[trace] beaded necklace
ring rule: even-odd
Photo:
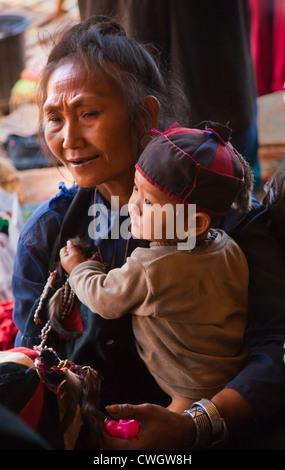
[[[59,289],[61,297],[61,320],[64,320],[71,312],[73,308],[75,300],[75,293],[71,287],[67,278],[64,284]],[[40,319],[39,314],[43,306],[44,301],[48,294],[49,290],[52,286],[53,281],[57,273],[57,268],[52,272],[51,272],[45,285],[42,293],[37,307],[34,314],[34,322],[37,324],[42,324],[42,320]],[[50,318],[42,329],[40,334],[41,342],[38,348],[42,349],[46,343],[47,337],[52,328]],[[97,259],[103,266],[105,272],[107,270],[108,264],[104,262],[101,250],[99,245],[96,246],[97,252],[89,259]],[[124,262],[126,262],[129,246],[129,237],[127,240],[124,257]],[[96,202],[97,189],[96,187],[94,194],[94,201]],[[94,206],[94,219],[95,221],[96,209],[96,204]],[[113,254],[111,266],[113,268],[114,256],[114,252]]]

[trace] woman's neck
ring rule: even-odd
[[[127,179],[127,181],[120,182],[116,181],[112,181],[101,184],[96,187],[105,200],[111,204],[111,197],[116,196],[120,199],[118,200],[119,204],[119,208],[128,203],[130,197],[132,192],[133,184],[133,177]]]

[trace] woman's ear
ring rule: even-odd
[[[146,128],[142,129],[140,138],[139,145],[140,152],[142,152],[151,140],[152,140],[153,134],[150,130],[157,127],[159,115],[160,105],[158,99],[151,95],[147,95],[144,99],[148,120],[145,124]]]
[[[149,126],[148,130],[152,129],[157,127],[159,115],[160,108],[160,104],[157,98],[151,95],[147,95],[144,99],[147,111],[148,111],[149,119]]]
[[[210,216],[206,213],[202,212],[196,212],[196,236],[197,238],[202,236],[208,232],[210,226],[211,220]]]

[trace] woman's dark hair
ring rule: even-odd
[[[105,16],[92,16],[85,21],[74,25],[64,33],[60,39],[50,52],[47,63],[43,71],[41,83],[40,102],[40,113],[41,129],[43,125],[42,106],[46,99],[46,92],[51,73],[65,60],[73,60],[84,68],[85,72],[92,76],[95,71],[101,73],[118,86],[123,94],[128,111],[131,128],[131,134],[134,138],[139,139],[138,130],[143,129],[148,132],[148,117],[144,100],[145,96],[151,95],[157,98],[160,104],[160,111],[158,128],[163,131],[175,121],[182,125],[188,125],[189,115],[189,109],[186,98],[180,86],[172,81],[168,71],[161,72],[162,66],[158,65],[159,61],[148,50],[147,46],[142,45],[135,40],[127,36],[122,26],[114,20]]]

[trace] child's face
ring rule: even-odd
[[[168,241],[173,240],[177,241],[176,232],[176,215],[179,205],[165,193],[150,183],[136,170],[133,191],[129,201],[129,213],[131,220],[131,232],[135,238],[153,241]]]

